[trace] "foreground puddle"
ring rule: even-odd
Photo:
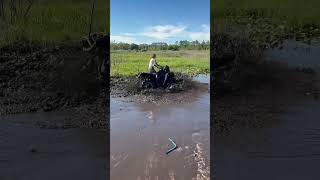
[[[78,179],[76,180],[103,179],[107,176],[107,165],[106,158],[108,157],[106,132],[93,129],[82,129],[78,128],[72,129],[42,129],[34,126],[32,122],[37,121],[50,120],[54,121],[58,119],[64,118],[64,114],[55,112],[47,112],[43,113],[30,113],[4,116],[0,116],[0,179],[8,179],[24,180],[26,179],[41,180],[45,179],[50,180]]]
[[[193,102],[188,104],[170,105],[139,104],[124,102],[119,99],[112,98],[111,101],[110,126],[111,130],[110,137],[110,159],[111,179],[115,180],[120,179],[191,179],[209,179],[210,173],[209,168],[210,122],[210,100],[209,93],[206,92],[200,95],[195,95]],[[166,153],[172,146],[168,138],[170,138],[177,144],[178,148],[167,155]]]
[[[318,179],[319,175],[320,155],[320,123],[319,119],[320,115],[320,102],[309,101],[291,107],[280,116],[281,122],[273,127],[258,129],[250,129],[240,130],[227,137],[215,137],[214,150],[214,161],[216,169],[213,173],[217,179],[239,180],[256,179],[264,180],[277,179],[288,179],[292,180],[309,179]]]

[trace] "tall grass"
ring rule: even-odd
[[[61,1],[63,0],[52,1],[42,0],[32,6],[28,18],[19,18],[13,22],[4,22],[0,20],[0,46],[12,43],[18,41],[26,40],[42,44],[54,44],[64,42],[78,41],[83,36],[87,35],[89,31],[90,16],[91,10],[91,0],[69,0]],[[95,10],[93,16],[92,32],[109,32],[109,0],[96,0]]]
[[[171,71],[184,73],[190,75],[201,74],[210,72],[210,51],[198,51],[194,50],[184,51],[161,51],[151,52],[153,51],[143,52],[127,51],[121,50],[123,51],[111,51],[111,76],[133,76],[139,73],[144,72],[148,72],[148,66],[150,58],[153,53],[157,54],[157,63],[163,66],[168,65]]]

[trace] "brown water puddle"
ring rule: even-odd
[[[170,105],[139,104],[124,102],[120,99],[111,98],[111,112],[110,125],[111,129],[110,142],[110,166],[112,180],[133,179],[204,179],[209,179],[210,145],[210,97],[208,92],[204,92],[200,94],[194,94],[192,103],[184,104]],[[165,152],[171,148],[171,144],[167,138],[171,138],[178,145],[178,149],[168,154]]]

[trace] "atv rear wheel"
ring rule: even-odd
[[[145,89],[154,88],[153,82],[152,84],[150,81],[143,81],[142,84],[142,88]]]

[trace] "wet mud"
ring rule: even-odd
[[[80,47],[73,46],[53,47],[47,47],[29,46],[23,44],[4,47],[0,49],[0,110],[0,116],[11,114],[34,112],[47,112],[58,111],[69,112],[65,119],[59,123],[46,121],[38,122],[34,124],[44,128],[64,128],[77,127],[100,128],[106,128],[106,120],[109,94],[107,92],[106,85],[101,83],[98,79],[93,67],[89,67],[82,71],[83,66],[92,55],[83,51]]]
[[[236,89],[229,93],[219,97],[214,97],[212,108],[215,134],[227,134],[235,128],[242,127],[262,127],[279,121],[278,116],[290,105],[298,102],[308,96],[318,99],[320,91],[318,84],[319,78],[316,74],[312,73],[299,71],[294,68],[290,68],[286,65],[278,62],[265,61],[260,64],[247,65],[244,70],[238,77],[238,81],[239,85]]]
[[[110,95],[114,98],[126,98],[124,100],[138,103],[142,103],[159,104],[157,105],[166,104],[179,104],[191,102],[194,100],[192,95],[195,94],[209,93],[209,89],[208,82],[202,83],[185,75],[177,75],[177,79],[183,79],[183,81],[176,85],[174,89],[171,90],[167,89],[158,88],[154,89],[144,89],[140,88],[140,85],[138,81],[137,77],[112,77],[110,85],[111,91]]]
[[[318,57],[320,52],[318,46],[309,46],[306,48],[303,44],[287,41],[282,50],[269,50],[264,53],[262,64],[257,68],[253,68],[252,72],[252,76],[246,76],[246,82],[240,82],[247,85],[239,89],[231,95],[226,95],[216,99],[214,114],[214,123],[215,125],[213,151],[214,166],[212,174],[217,179],[239,180],[250,179],[318,179],[318,171],[316,167],[320,165],[319,154],[319,124],[318,120],[320,115],[318,109],[320,108],[319,95],[320,91],[319,64]]]
[[[109,112],[109,95],[106,85],[101,83],[97,78],[94,68],[90,66],[81,72],[81,69],[88,59],[92,58],[90,54],[83,52],[81,48],[76,46],[48,47],[27,46],[23,44],[0,48],[0,176],[0,180],[14,180],[71,179],[104,179],[109,175],[106,158],[108,160],[107,134],[105,130],[108,126],[107,120]]]

